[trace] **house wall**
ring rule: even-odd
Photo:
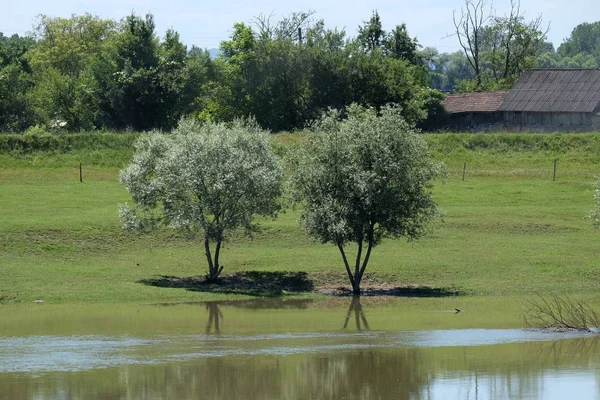
[[[450,116],[450,129],[455,130],[480,131],[496,131],[501,129],[503,125],[503,112],[473,112],[471,113],[455,113]]]
[[[541,132],[568,131],[583,131],[595,129],[600,129],[600,116],[596,116],[591,113],[568,113],[564,112],[560,113],[528,112],[518,112],[508,111],[504,113],[504,124],[509,130]]]
[[[600,112],[597,113],[591,116],[591,123],[594,130],[595,131],[600,131]]]

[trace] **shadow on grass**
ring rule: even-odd
[[[368,287],[361,290],[361,296],[383,296],[406,297],[448,297],[457,296],[461,294],[458,290],[447,288],[438,288],[423,286],[417,287],[402,287],[386,288]],[[352,288],[340,287],[329,292],[330,294],[338,296],[355,296],[351,289]]]
[[[232,294],[240,294],[261,297],[274,297],[283,296],[285,292],[308,292],[312,291],[314,287],[313,282],[309,279],[306,272],[274,272],[246,271],[223,276],[216,282],[208,282],[204,276],[185,277],[167,276],[163,275],[141,280],[137,282],[150,286],[169,288],[180,288],[192,291]]]

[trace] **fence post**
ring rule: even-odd
[[[465,180],[466,164],[466,161],[463,166],[462,182],[463,181]]]
[[[554,164],[553,177],[553,181],[557,180],[556,179],[557,163],[558,159],[554,159]]]
[[[81,184],[83,182],[82,179],[82,163],[80,163],[79,168],[80,176],[80,180]]]

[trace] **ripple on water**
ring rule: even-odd
[[[162,335],[150,338],[120,337],[96,335],[76,336],[37,336],[0,338],[0,373],[62,371],[79,371],[135,364],[156,364],[205,358],[245,355],[283,356],[297,354],[348,351],[372,348],[479,346],[522,342],[551,341],[589,336],[589,334],[578,332],[555,332],[539,330],[502,330],[469,329],[463,330],[402,331],[318,332],[301,333],[238,335]]]

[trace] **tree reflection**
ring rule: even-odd
[[[358,331],[362,330],[361,321],[365,329],[370,330],[370,328],[360,302],[360,296],[353,296],[345,320],[344,324],[343,329],[347,329],[349,321],[353,312],[354,314],[355,324]]]
[[[357,330],[370,329],[359,297],[352,298],[348,311],[337,308],[331,332],[304,334],[253,335],[237,334],[231,337],[192,337],[193,348],[179,342],[176,334],[154,346],[143,345],[127,356],[142,363],[119,364],[112,367],[73,371],[61,370],[40,372],[0,373],[0,400],[32,400],[45,398],[82,399],[149,399],[168,398],[185,400],[202,398],[215,399],[249,398],[266,399],[407,399],[416,400],[442,397],[467,399],[488,398],[543,398],[560,384],[568,383],[568,390],[579,385],[598,387],[600,376],[596,375],[600,350],[600,336],[559,340],[555,342],[524,342],[483,346],[466,346],[418,347],[421,332],[388,332],[381,334],[346,334],[338,332],[341,314],[345,313],[344,330],[355,324]],[[200,330],[206,321],[206,332],[215,334],[232,327],[223,326],[223,315],[228,313],[228,324],[235,325],[236,315],[230,307],[254,308],[253,317],[268,307],[280,309],[305,307],[307,303],[285,301],[253,302],[206,302],[196,308],[199,312],[208,311],[208,320],[202,315]],[[557,383],[557,377],[566,379]]]
[[[219,302],[206,302],[206,308],[209,313],[208,322],[206,326],[206,334],[210,333],[214,325],[214,333],[220,333],[220,320],[223,319],[223,315],[219,307]]]
[[[291,299],[287,300],[281,299],[250,299],[248,300],[224,301],[216,301],[197,303],[186,303],[184,304],[204,305],[208,313],[208,320],[206,326],[206,333],[220,333],[221,323],[224,318],[220,307],[229,307],[253,310],[276,309],[307,309],[313,301],[312,299]],[[174,303],[170,304],[161,304],[161,306],[174,306],[182,304],[180,303]],[[358,306],[360,309],[360,302]]]

